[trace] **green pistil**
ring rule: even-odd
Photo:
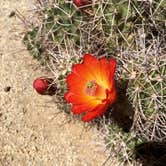
[[[91,95],[89,96],[94,96],[98,85],[97,84],[94,80],[87,82],[87,84],[85,90],[86,94]]]
[[[92,88],[94,84],[91,80],[90,82],[87,83],[87,88]]]

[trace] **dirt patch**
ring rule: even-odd
[[[56,106],[51,97],[45,96],[38,96],[32,88],[32,81],[37,77],[46,74],[39,64],[30,56],[22,42],[23,33],[24,27],[22,22],[11,12],[17,9],[24,15],[29,14],[28,10],[33,8],[32,1],[28,0],[0,0],[0,7],[0,66],[0,165],[20,166],[31,165],[47,165],[51,166],[56,165],[61,166],[100,166],[105,161],[106,157],[101,147],[96,144],[101,141],[97,137],[96,131],[95,127],[85,132],[84,125],[80,122],[74,122],[66,123],[68,120],[65,114],[57,114],[59,111]]]

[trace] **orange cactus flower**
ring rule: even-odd
[[[73,65],[72,70],[72,72],[67,76],[66,80],[68,87],[69,91],[64,95],[65,99],[68,103],[72,103],[72,109],[71,111],[75,114],[83,114],[82,121],[87,122],[91,120],[104,114],[110,105],[114,103],[116,99],[116,90],[115,86],[114,75],[116,67],[116,62],[114,59],[110,59],[109,61],[105,58],[98,59],[95,57],[89,54],[85,54],[83,58],[83,62],[81,64],[77,64]]]

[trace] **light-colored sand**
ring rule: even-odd
[[[78,122],[73,122],[64,124],[67,120],[66,116],[62,113],[57,116],[55,115],[58,111],[55,104],[51,100],[52,98],[48,96],[40,96],[33,90],[32,85],[34,78],[45,74],[38,63],[31,57],[22,42],[23,33],[24,27],[22,23],[18,18],[14,17],[8,18],[9,14],[14,10],[17,9],[24,15],[28,15],[28,9],[32,9],[32,0],[0,0],[0,165],[5,166],[101,166],[102,163],[106,158],[102,149],[95,143],[100,141],[96,137],[96,132],[94,128],[87,131],[84,130],[82,123]],[[5,93],[4,88],[7,86],[11,86],[11,90]]]

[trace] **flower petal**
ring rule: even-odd
[[[79,104],[86,102],[88,100],[82,95],[78,95],[70,91],[66,93],[65,93],[64,97],[65,99],[68,103]]]
[[[68,103],[77,104],[81,104],[89,102],[89,103],[93,103],[95,104],[93,105],[98,104],[102,101],[96,99],[95,97],[86,95],[82,95],[76,94],[70,91],[66,93],[65,93],[64,97],[65,99]]]
[[[83,121],[86,122],[90,121],[91,120],[104,114],[106,111],[108,107],[109,106],[104,104],[100,104],[98,105],[91,111],[86,113],[82,118]]]
[[[89,103],[77,104],[72,106],[72,112],[75,114],[82,114],[82,113],[91,111],[97,106],[92,102],[87,102]]]
[[[111,91],[108,93],[110,93],[108,97],[109,99],[109,103],[110,105],[114,103],[116,101],[117,95],[116,91],[115,86],[113,86]]]
[[[74,65],[73,65],[72,69],[72,73],[76,74],[76,75],[82,79],[86,80],[87,81],[93,79],[94,77],[88,69],[87,67],[86,67],[82,64],[76,64]]]
[[[98,59],[90,54],[85,54],[83,58],[83,63],[82,63],[85,69],[86,68],[89,72],[90,73],[93,75],[93,80],[97,81],[98,84],[98,80],[99,81],[101,77],[100,76],[100,64]]]
[[[104,87],[109,89],[109,85],[110,83],[109,78],[110,72],[109,63],[105,57],[103,58],[101,58],[100,61],[100,75],[102,83],[101,81],[101,83]]]
[[[114,76],[116,68],[116,60],[112,58],[109,60],[109,64],[110,68],[109,66],[110,70],[109,68],[110,72],[110,79],[114,78]]]
[[[70,90],[71,91],[77,94],[83,93],[84,89],[85,86],[87,81],[83,80],[82,78],[77,75],[73,73],[72,73],[68,75],[66,79],[66,80],[68,87]]]
[[[106,97],[106,92],[105,87],[99,86],[97,86],[97,88],[94,95],[95,95],[96,98],[102,100],[106,98],[107,96]]]

